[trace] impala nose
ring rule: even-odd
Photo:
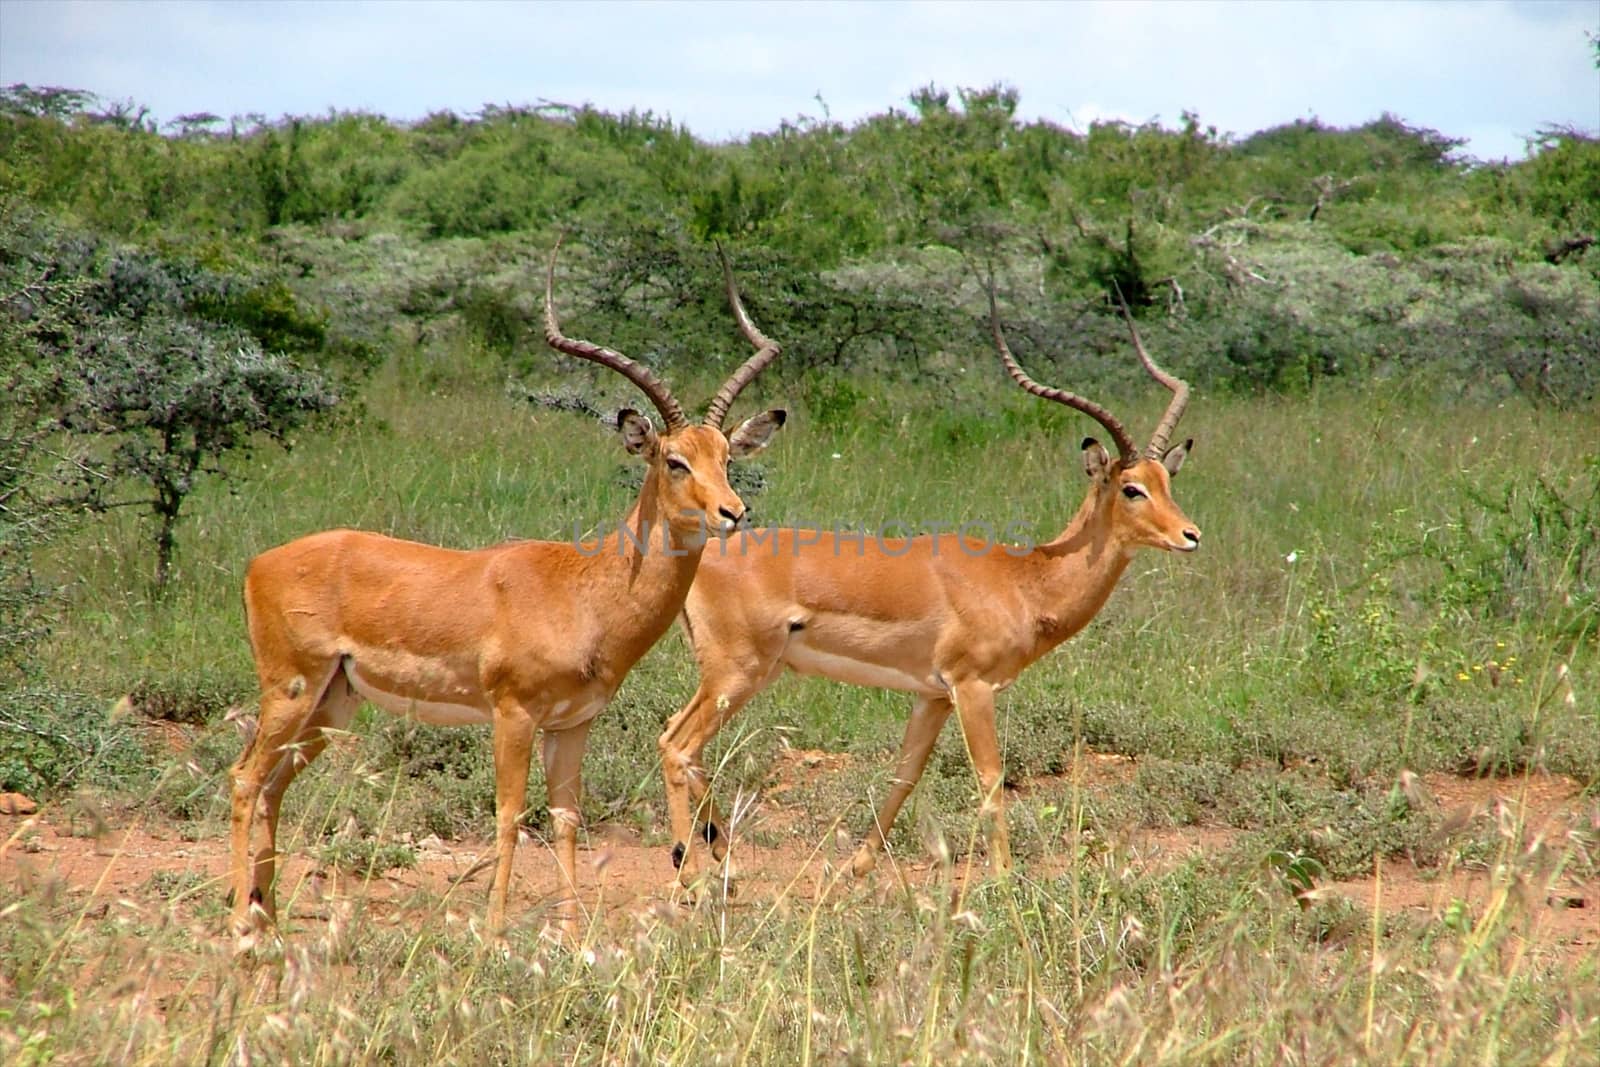
[[[1200,545],[1200,531],[1196,528],[1191,527],[1183,529],[1182,533],[1185,543],[1181,548],[1185,551],[1193,551],[1198,549]]]
[[[719,508],[720,528],[723,533],[730,533],[737,528],[747,511],[736,512],[728,507],[724,506]]]

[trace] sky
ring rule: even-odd
[[[919,87],[1013,86],[1021,95],[1020,115],[1080,130],[1103,118],[1177,126],[1185,109],[1234,136],[1312,116],[1337,127],[1360,124],[1386,113],[1467,141],[1466,152],[1481,159],[1523,158],[1528,136],[1550,124],[1600,131],[1600,77],[1586,33],[1600,32],[1600,0],[1277,0],[1220,2],[877,0],[748,3],[740,0],[485,2],[463,0],[0,0],[0,82],[86,89],[106,100],[133,100],[163,123],[190,112],[280,117],[362,109],[402,121],[446,109],[469,115],[486,105],[590,104],[609,111],[646,110],[671,118],[704,140],[731,141],[805,116],[851,122],[899,106]]]

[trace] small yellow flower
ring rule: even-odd
[[[1458,681],[1470,681],[1470,675],[1465,672],[1458,672],[1456,677]]]

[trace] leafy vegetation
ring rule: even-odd
[[[226,475],[223,459],[260,436],[282,441],[310,415],[331,408],[339,400],[319,374],[297,367],[291,355],[324,348],[325,328],[300,314],[292,297],[276,283],[255,283],[184,261],[165,261],[142,251],[104,247],[94,238],[60,232],[13,204],[0,231],[5,261],[18,286],[8,304],[8,327],[30,343],[14,352],[15,376],[31,392],[19,414],[28,428],[11,431],[37,445],[56,444],[57,470],[37,473],[58,485],[57,506],[70,501],[92,510],[131,505],[147,509],[156,517],[155,588],[164,591],[171,570],[181,509],[202,474]],[[123,497],[118,492],[131,483],[137,496]],[[49,299],[60,292],[73,294],[70,302]]]
[[[741,144],[711,147],[651,113],[611,115],[587,109],[489,107],[473,117],[442,113],[406,127],[364,113],[268,122],[188,123],[170,135],[107,119],[87,93],[11,88],[0,134],[0,186],[105,233],[278,267],[287,281],[339,312],[369,321],[464,319],[503,346],[526,335],[534,263],[557,230],[578,230],[597,257],[586,272],[587,305],[612,332],[663,320],[660,358],[673,363],[693,358],[674,342],[714,330],[715,292],[700,287],[707,238],[725,238],[757,266],[768,324],[809,347],[789,369],[874,358],[879,369],[914,365],[951,336],[952,315],[972,306],[967,256],[991,262],[1019,293],[1020,323],[1061,351],[1087,343],[1116,285],[1137,308],[1162,309],[1178,322],[1177,354],[1197,372],[1251,390],[1302,386],[1317,375],[1363,375],[1400,363],[1441,363],[1496,391],[1525,390],[1542,402],[1581,403],[1594,397],[1595,254],[1586,252],[1600,222],[1600,143],[1580,129],[1540,130],[1520,164],[1473,164],[1457,156],[1460,141],[1389,115],[1349,130],[1306,119],[1234,140],[1187,113],[1179,130],[1102,122],[1084,134],[1016,118],[1017,93],[1007,88],[918,91],[908,112],[894,108],[852,126],[804,116]]]
[[[543,945],[533,904],[503,954],[485,953],[461,917],[479,904],[418,893],[405,927],[329,908],[323,940],[289,946],[269,990],[241,978],[217,938],[219,887],[170,875],[151,884],[161,902],[106,913],[22,875],[0,844],[0,874],[18,886],[0,921],[0,1047],[8,1061],[310,1060],[786,1062],[1579,1062],[1599,1037],[1594,961],[1563,966],[1524,950],[1536,879],[1595,876],[1593,828],[1536,846],[1505,821],[1461,827],[1409,785],[1418,774],[1567,775],[1592,798],[1600,759],[1600,544],[1600,234],[1600,142],[1583,130],[1540,130],[1521,163],[1462,160],[1457,140],[1388,115],[1347,130],[1308,119],[1233,139],[1188,114],[1177,129],[1102,123],[1081,134],[1018,117],[1014,90],[929,88],[859,124],[803,116],[737,144],[711,145],[653,114],[505,107],[402,124],[364,113],[267,121],[196,114],[158,131],[139,108],[68,89],[0,89],[0,788],[211,841],[225,836],[227,770],[255,696],[237,589],[252,554],[310,530],[348,524],[463,548],[514,536],[568,538],[623,511],[633,488],[595,419],[638,399],[541,345],[544,256],[568,232],[556,294],[568,331],[613,345],[685,383],[722,377],[746,347],[728,323],[712,240],[729,247],[751,312],[786,354],[751,391],[796,409],[800,429],[738,483],[763,523],[979,520],[1053,536],[1078,506],[1080,418],[1023,396],[994,372],[981,285],[995,276],[1011,344],[1037,378],[1097,396],[1137,423],[1158,409],[1112,307],[1126,293],[1152,351],[1197,387],[1185,425],[1201,442],[1176,491],[1207,537],[1194,559],[1140,558],[1097,623],[1011,688],[1002,727],[1021,877],[1006,885],[958,876],[974,840],[974,781],[958,736],[944,737],[890,844],[893,857],[938,868],[917,886],[839,888],[675,923],[601,915],[583,954]],[[413,867],[425,841],[487,835],[494,791],[487,737],[365,714],[287,800],[284,837],[334,878]],[[885,784],[905,709],[900,696],[794,679],[768,691],[715,748],[720,795],[769,796],[780,751],[844,752],[848,769],[789,784],[781,802],[812,841],[861,830]],[[658,842],[664,824],[653,738],[694,687],[685,641],[674,633],[647,657],[594,728],[585,818]],[[1496,905],[1427,918],[1340,903],[1319,887],[1391,863],[1496,869]],[[1228,831],[1229,849],[1162,867],[1132,861],[1129,835],[1177,826]],[[1086,748],[1135,758],[1135,772],[1111,786],[1039,781],[1076,772]],[[525,824],[544,828],[537,781]]]

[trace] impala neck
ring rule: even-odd
[[[1041,620],[1042,652],[1076,633],[1100,612],[1133,556],[1133,547],[1119,537],[1113,525],[1110,502],[1100,487],[1092,487],[1069,525],[1052,541],[1040,546],[1025,558],[1040,569],[1030,597]]]
[[[639,497],[618,531],[606,539],[604,555],[622,561],[630,590],[647,597],[659,590],[669,623],[681,607],[697,570],[705,542],[703,525],[697,524],[674,530],[662,512],[657,469],[653,466],[648,469]]]

